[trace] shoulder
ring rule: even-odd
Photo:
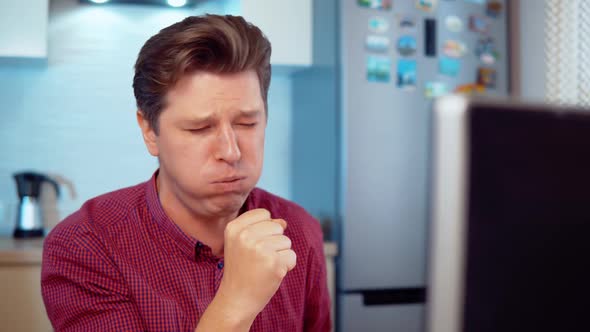
[[[45,241],[47,244],[73,239],[78,243],[83,242],[96,237],[98,233],[102,233],[116,224],[125,222],[129,215],[145,204],[145,182],[137,185],[121,189],[98,196],[85,202],[80,209],[71,214],[58,224],[48,235]]]
[[[272,218],[279,218],[284,219],[287,223],[287,227],[285,234],[293,240],[294,244],[299,243],[307,247],[311,247],[321,249],[323,245],[323,234],[318,220],[311,215],[301,206],[293,202],[268,192],[260,188],[256,188],[251,192],[249,209],[264,208],[270,211]]]

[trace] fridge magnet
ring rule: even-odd
[[[469,95],[484,94],[485,92],[485,86],[479,84],[473,83],[469,83],[471,84],[465,84],[457,86],[454,91],[456,93]]]
[[[389,82],[390,80],[391,61],[389,57],[381,56],[367,56],[367,80],[371,82]]]
[[[469,18],[469,29],[474,32],[483,33],[487,33],[489,29],[489,24],[485,17],[477,15],[471,15]]]
[[[481,5],[485,4],[485,1],[487,0],[465,0],[465,2],[477,4]]]
[[[376,9],[383,10],[387,10],[391,9],[391,0],[357,0],[357,4],[362,7]]]
[[[481,38],[477,41],[475,48],[475,54],[479,58],[481,62],[487,65],[491,65],[495,64],[499,56],[497,51],[495,45],[493,38],[489,37]]]
[[[493,55],[495,54],[487,53],[483,53],[485,54],[480,55],[480,60],[483,64],[488,65],[493,65],[495,64],[497,60],[497,56]]]
[[[401,36],[398,40],[397,45],[397,49],[400,54],[404,56],[408,56],[413,55],[416,51],[416,39],[412,36],[404,35],[406,36]]]
[[[416,6],[417,8],[426,12],[432,12],[435,10],[437,2],[437,0],[416,0]]]
[[[382,33],[386,32],[389,28],[389,22],[383,17],[376,16],[369,19],[368,23],[368,27],[369,31],[376,33]]]
[[[442,96],[448,94],[448,88],[446,84],[442,82],[438,82],[433,81],[429,82],[426,82],[425,87],[424,93],[426,98],[434,98]]]
[[[366,37],[365,46],[368,51],[370,51],[380,53],[387,52],[389,48],[390,41],[388,37],[380,35],[369,35]]]
[[[437,43],[436,40],[436,20],[432,18],[424,18],[424,44],[425,42],[424,51],[426,57],[432,57],[436,56]]]
[[[466,52],[466,47],[464,43],[460,41],[454,40],[446,40],[443,45],[443,53],[447,56],[451,57],[456,58],[462,57]]]
[[[404,89],[410,90],[414,90],[416,86],[416,60],[399,59],[397,65],[397,86]]]
[[[496,70],[492,68],[483,67],[479,67],[477,73],[477,84],[485,86],[487,88],[492,88],[492,89],[496,87]]]
[[[446,57],[440,57],[439,62],[439,71],[441,74],[454,77],[458,75],[460,68],[460,61],[457,59]]]
[[[452,32],[461,32],[463,29],[463,22],[459,17],[451,15],[452,16],[447,16],[445,19],[445,25],[448,30]]]
[[[406,15],[402,15],[398,16],[400,30],[405,31],[410,31],[415,30],[416,26],[416,18],[412,16]]]
[[[502,9],[502,5],[501,1],[495,0],[491,0],[487,2],[486,9],[486,15],[493,18],[497,18],[501,13]]]

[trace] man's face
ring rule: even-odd
[[[217,74],[205,72],[198,72],[185,76],[166,96],[167,105],[159,117],[159,135],[148,129],[146,143],[151,154],[158,157],[160,162],[159,185],[167,194],[187,207],[193,213],[204,216],[223,216],[236,213],[240,208],[260,177],[262,168],[266,122],[265,106],[261,96],[258,78],[254,70],[233,74]]]

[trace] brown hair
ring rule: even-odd
[[[261,94],[267,111],[267,96],[271,74],[270,58],[271,52],[271,45],[259,28],[249,23],[239,16],[204,15],[188,17],[181,21],[163,29],[146,42],[139,53],[135,66],[135,73],[133,81],[133,87],[137,105],[156,133],[158,133],[158,118],[165,106],[167,93],[184,75],[197,71],[204,71],[218,73],[236,73],[249,70],[255,70],[259,80]]]

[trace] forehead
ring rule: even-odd
[[[185,75],[168,93],[166,97],[167,108],[202,113],[225,111],[258,110],[256,109],[264,110],[264,104],[262,99],[258,77],[254,70],[236,73],[226,74],[222,74],[200,71]]]

